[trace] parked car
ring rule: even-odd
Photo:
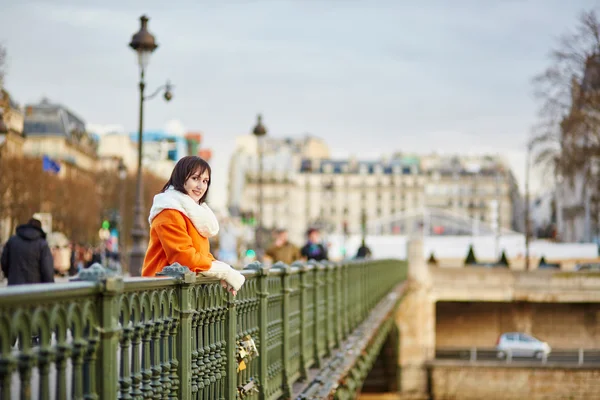
[[[497,354],[499,358],[505,358],[509,354],[514,357],[533,357],[538,358],[547,357],[551,351],[551,347],[546,343],[527,334],[515,332],[509,332],[501,335],[498,339],[496,348],[498,353]]]

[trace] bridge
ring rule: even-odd
[[[412,238],[407,245],[408,261],[376,260],[363,262],[275,264],[271,269],[254,262],[242,271],[248,280],[236,298],[223,290],[218,282],[199,277],[182,266],[165,268],[161,278],[125,278],[109,275],[101,269],[88,269],[79,282],[13,287],[0,290],[0,399],[355,399],[540,399],[553,398],[592,399],[600,391],[600,276],[596,273],[545,270],[527,271],[478,267],[451,268],[426,264],[422,240]],[[553,351],[542,359],[512,357],[498,358],[494,346],[501,332],[526,332],[549,342]]]
[[[243,269],[247,281],[236,297],[224,291],[218,282],[197,276],[181,265],[166,267],[161,278],[127,278],[111,275],[99,266],[86,270],[77,282],[9,287],[0,291],[0,398],[5,399],[287,399],[355,399],[390,333],[394,333],[394,316],[401,299],[407,264],[393,259],[369,262],[276,264],[271,269],[254,262]],[[390,379],[398,380],[395,372]]]
[[[414,398],[433,399],[503,399],[590,399],[598,397],[600,372],[600,279],[599,273],[552,270],[519,271],[502,268],[470,267],[449,267],[441,265],[428,265],[424,258],[423,245],[417,242],[409,250],[409,279],[397,316],[398,327],[401,333],[399,356],[401,372],[400,386],[403,393],[412,393]],[[548,342],[553,351],[541,359],[506,356],[499,358],[495,346],[500,335],[506,332],[523,332]]]

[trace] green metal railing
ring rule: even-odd
[[[0,290],[0,399],[43,399],[269,399],[290,398],[294,382],[308,377],[309,369],[317,367],[343,342],[370,312],[405,276],[406,268],[403,262],[392,260],[341,263],[313,263],[288,265],[278,263],[268,270],[256,262],[244,268],[246,283],[236,297],[225,292],[217,282],[195,275],[184,267],[168,267],[162,272],[171,276],[158,278],[126,278],[102,275],[103,271],[95,270],[81,277],[87,281],[58,284],[19,286]],[[247,334],[255,340],[259,355],[248,362],[246,369],[238,370],[238,344]]]

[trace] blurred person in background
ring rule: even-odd
[[[238,256],[238,237],[239,233],[237,228],[232,220],[228,218],[224,218],[219,233],[219,252],[217,257],[221,260],[233,266],[237,265],[239,261]]]
[[[363,239],[355,257],[357,259],[368,259],[372,257],[372,253],[370,249],[366,244],[365,240]]]
[[[16,234],[10,238],[6,244],[0,260],[1,267],[5,277],[8,279],[8,285],[13,285],[43,283],[54,283],[54,263],[50,249],[46,240],[46,234],[42,229],[41,221],[32,218],[25,224],[21,225],[16,228]]]
[[[284,229],[277,229],[274,234],[274,242],[272,246],[268,248],[265,254],[266,258],[273,263],[279,262],[280,261],[286,264],[291,265],[295,261],[300,260],[302,256],[298,247],[288,241],[288,232]]]
[[[315,260],[317,261],[328,260],[328,255],[327,248],[322,244],[319,230],[315,228],[310,228],[307,233],[307,243],[302,247],[301,252],[301,256],[306,260]]]

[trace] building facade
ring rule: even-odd
[[[26,138],[23,148],[23,155],[41,157],[45,155],[57,161],[61,164],[60,176],[80,176],[85,177],[96,171],[98,141],[86,131],[85,121],[67,108],[59,104],[52,103],[44,98],[40,103],[25,105],[24,129]]]
[[[149,131],[143,133],[142,164],[145,169],[166,180],[170,177],[172,171],[177,161],[188,155],[197,155],[210,161],[211,154],[210,150],[202,147],[202,134],[197,132],[191,132],[183,136],[161,131]],[[103,157],[117,157],[122,159],[128,171],[136,171],[138,159],[138,134],[109,133],[99,137],[98,154]]]
[[[522,217],[522,203],[514,176],[501,160],[491,157],[467,158],[456,157],[396,155],[387,160],[371,161],[359,160],[301,159],[299,167],[284,175],[280,172],[265,170],[263,181],[263,225],[267,228],[287,228],[294,241],[303,241],[307,227],[317,227],[326,232],[336,233],[359,234],[364,229],[373,234],[406,234],[420,228],[430,235],[456,234],[487,234],[520,229]],[[252,170],[246,177],[242,195],[244,208],[256,213],[258,209],[258,176]]]
[[[271,183],[265,185],[265,190],[270,191],[268,187],[281,185],[288,186],[295,181],[295,175],[300,172],[300,166],[303,159],[315,160],[328,159],[330,155],[329,148],[322,139],[307,135],[299,138],[276,138],[268,136],[263,138],[263,170],[265,179],[270,179]],[[245,197],[247,193],[247,184],[252,182],[252,176],[256,177],[258,170],[258,139],[250,134],[236,138],[236,146],[230,161],[228,185],[228,208],[231,215],[237,216],[241,213],[254,210],[251,200]],[[265,193],[265,197],[278,195]],[[276,201],[274,198],[269,201]]]
[[[18,155],[16,156],[22,155],[23,145],[25,141],[25,137],[23,132],[24,118],[22,109],[14,99],[10,95],[6,90],[0,90],[0,119],[6,128],[6,133],[0,133],[0,157],[3,155],[7,156]]]

